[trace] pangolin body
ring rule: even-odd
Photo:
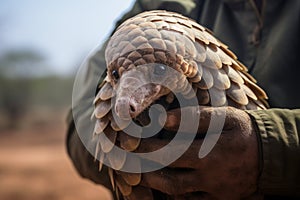
[[[94,101],[95,109],[93,114],[96,118],[95,135],[99,140],[96,151],[96,156],[100,161],[100,170],[103,160],[107,159],[115,169],[121,169],[126,162],[126,153],[113,158],[109,155],[114,143],[126,151],[135,152],[139,147],[141,138],[128,135],[121,131],[129,124],[117,125],[115,117],[125,121],[131,118],[136,118],[155,101],[165,97],[167,104],[172,104],[174,92],[183,94],[186,99],[192,98],[196,95],[199,105],[210,106],[231,106],[241,109],[266,109],[267,105],[266,101],[267,97],[264,91],[256,85],[255,79],[247,73],[247,69],[228,48],[227,46],[214,37],[210,31],[189,18],[176,13],[158,10],[142,13],[129,19],[119,26],[111,38],[106,48],[107,75],[103,83],[99,86],[99,90]],[[122,195],[126,199],[152,199],[153,195],[150,189],[139,186],[142,177],[141,173],[130,173],[109,169],[112,184],[118,195]],[[151,73],[162,74],[169,88],[161,87],[156,84],[142,84],[147,82]],[[179,76],[168,76],[165,72],[165,66],[169,67],[178,72]],[[156,64],[154,68],[148,66],[152,64]],[[136,85],[141,85],[141,88],[136,88]],[[113,111],[117,114],[114,118]],[[115,101],[111,101],[115,97]]]

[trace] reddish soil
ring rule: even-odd
[[[107,200],[111,199],[109,192],[102,187],[80,177],[76,172],[72,164],[67,155],[65,148],[65,133],[66,127],[64,123],[64,115],[58,119],[37,121],[38,115],[35,120],[30,120],[16,129],[0,129],[0,200],[81,200]]]

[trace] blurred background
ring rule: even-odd
[[[66,126],[65,119],[71,106],[71,99],[74,76],[81,63],[91,50],[100,45],[111,32],[115,22],[132,6],[133,0],[125,0],[103,1],[98,0],[76,1],[67,0],[61,1],[56,0],[48,1],[22,0],[0,0],[0,7],[0,200],[7,200],[54,200],[81,199],[90,200],[95,199],[99,200],[110,198],[109,194],[101,187],[79,177],[66,154],[65,145]]]

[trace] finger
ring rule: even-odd
[[[198,106],[194,107],[187,107],[171,110],[167,112],[167,117],[165,125],[164,123],[164,128],[170,131],[178,131],[180,125],[180,127],[182,132],[189,132],[193,131],[195,126],[197,126],[197,132],[200,134],[205,134],[209,128],[214,128],[213,124],[211,124],[211,119],[213,119],[212,123],[216,124],[220,122],[224,122],[222,125],[224,130],[228,130],[232,129],[235,125],[237,120],[235,119],[242,111],[229,107],[209,107]],[[194,119],[199,119],[197,120]]]
[[[169,167],[178,168],[201,169],[204,169],[205,163],[203,162],[204,160],[199,158],[198,155],[198,153],[203,142],[203,140],[195,140],[190,146],[183,154],[183,155],[179,157],[179,158],[169,165]]]
[[[165,164],[166,160],[174,159],[174,162],[167,164],[171,167],[178,168],[182,168],[199,169],[204,167],[204,160],[206,163],[206,160],[200,159],[199,160],[198,153],[202,144],[203,140],[196,140],[189,146],[187,150],[185,149],[181,149],[180,147],[180,143],[178,143],[178,148],[175,149],[170,151],[170,149],[164,148],[166,149],[162,148],[167,145],[168,145],[169,141],[167,140],[158,139],[154,138],[149,138],[141,141],[141,145],[139,147],[135,152],[138,153],[142,153],[153,152],[159,150],[161,151],[158,157],[147,157],[147,159],[160,164]],[[182,143],[186,142],[183,139]],[[180,156],[178,159],[178,155]]]
[[[143,178],[140,184],[143,186],[152,188],[160,191],[167,194],[172,195],[181,195],[187,193],[201,191],[205,191],[204,184],[200,184],[202,179],[201,175],[196,171],[192,170],[194,171],[188,170],[188,171],[181,169],[180,171],[167,168],[164,168],[164,169],[157,171],[145,173],[143,174]]]
[[[155,152],[153,151],[162,150],[158,157],[147,157],[147,159],[153,161],[157,163],[164,164],[166,160],[170,160],[170,158],[174,158],[174,162],[170,163],[168,167],[177,168],[183,168],[196,169],[207,170],[206,168],[210,166],[209,163],[219,163],[222,159],[224,162],[224,157],[229,158],[238,156],[238,154],[245,151],[245,147],[244,143],[240,144],[236,141],[239,139],[232,134],[222,134],[214,147],[211,152],[204,158],[200,159],[198,154],[201,146],[204,140],[198,139],[194,140],[190,146],[186,149],[180,149],[180,143],[178,143],[178,147],[174,150],[170,151],[170,149],[163,149],[164,146],[168,145],[169,141],[170,140],[166,140],[155,138],[142,139],[140,147],[134,152],[139,153]],[[178,152],[182,154],[179,158],[178,157]],[[235,148],[232,148],[232,143],[234,143]],[[186,141],[182,140],[182,144]]]

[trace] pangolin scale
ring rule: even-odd
[[[172,104],[173,99],[171,91],[161,89],[145,103],[135,100],[134,109],[129,106],[130,98],[117,101],[120,105],[110,101],[117,94],[117,100],[123,93],[126,97],[126,90],[122,91],[122,84],[135,84],[131,74],[128,78],[123,78],[138,66],[153,63],[159,63],[172,68],[179,72],[183,76],[174,78],[169,80],[172,84],[173,91],[184,94],[188,98],[192,98],[195,93],[201,106],[221,106],[229,105],[240,109],[267,109],[267,95],[256,83],[255,79],[247,73],[247,69],[242,63],[238,61],[236,55],[225,45],[213,36],[211,31],[185,16],[171,12],[158,10],[141,13],[129,19],[119,26],[111,38],[106,48],[107,75],[103,83],[99,85],[99,91],[96,96],[94,102],[95,107],[93,115],[96,119],[94,136],[99,138],[96,150],[96,156],[100,161],[99,169],[101,170],[103,160],[108,159],[111,165],[116,169],[121,169],[126,162],[126,153],[113,158],[109,154],[114,144],[119,146],[127,151],[133,152],[137,150],[142,139],[122,132],[123,128],[117,125],[112,114],[112,109],[118,109],[118,114],[121,118],[127,117],[121,113],[131,108],[131,118],[136,117],[153,102],[163,96],[167,98],[167,103]],[[153,199],[153,194],[151,190],[139,185],[143,175],[139,173],[130,173],[109,169],[109,175],[117,196],[126,199]],[[211,100],[213,96],[216,101],[212,105]],[[130,79],[133,83],[127,83]]]

